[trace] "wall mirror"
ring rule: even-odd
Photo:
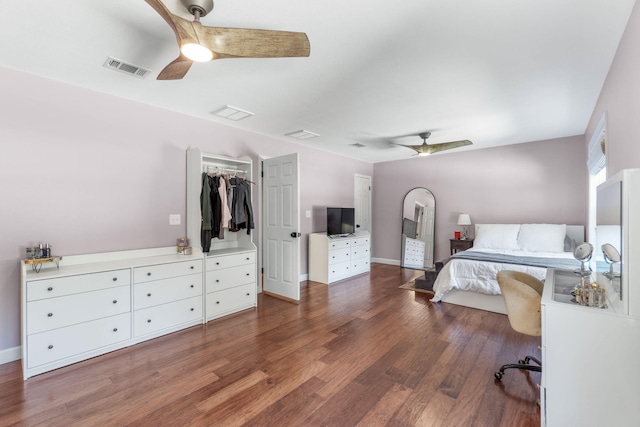
[[[414,188],[405,195],[402,206],[402,243],[401,266],[409,268],[432,268],[434,265],[434,237],[435,215],[435,197],[427,188]]]

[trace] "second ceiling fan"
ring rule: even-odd
[[[158,12],[174,31],[180,50],[180,55],[160,72],[157,79],[162,80],[171,80],[182,79],[186,74],[194,61],[205,62],[216,59],[231,58],[265,58],[288,57],[307,57],[310,53],[310,46],[308,38],[305,33],[283,31],[229,28],[202,26],[199,17],[207,15],[213,8],[213,0],[180,0],[194,18],[192,22],[170,12],[166,6],[159,0],[144,0]]]
[[[417,155],[424,156],[438,152],[468,145],[472,145],[472,142],[468,140],[462,140],[442,143],[436,144],[427,144],[426,141],[430,136],[432,132],[423,132],[416,135],[423,139],[423,143],[419,145],[411,145],[397,144],[405,147],[410,148],[417,152]]]

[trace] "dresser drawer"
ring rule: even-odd
[[[370,238],[368,237],[359,237],[357,238],[351,239],[351,245],[349,246],[370,246]]]
[[[27,339],[28,350],[27,355],[27,366],[31,368],[53,362],[57,360],[72,356],[130,339],[131,335],[130,313],[125,313],[118,315],[99,319],[41,333],[29,335]]]
[[[349,261],[350,257],[351,250],[348,248],[338,249],[328,251],[328,260],[329,264],[334,264]]]
[[[142,309],[183,299],[185,299],[202,295],[202,274],[193,274],[190,275],[136,284],[134,286],[134,310]]]
[[[332,282],[348,276],[351,274],[350,267],[351,269],[351,261],[340,263],[329,266],[328,278],[329,282]]]
[[[130,284],[130,269],[117,270],[87,274],[43,280],[31,281],[27,282],[26,287],[27,301],[33,301],[42,299],[98,290],[103,289],[128,285]]]
[[[209,293],[206,298],[207,304],[207,316],[210,318],[228,314],[239,309],[252,307],[256,305],[256,284],[252,283],[215,292]]]
[[[367,246],[359,246],[351,248],[351,260],[365,258],[370,258],[370,248]]]
[[[116,288],[112,288],[60,297],[34,301],[27,303],[27,334],[32,334],[85,322],[126,312],[130,312],[130,286],[122,286]]]
[[[137,337],[141,336],[192,321],[202,320],[202,296],[201,296],[191,298],[177,301],[136,311],[134,313],[134,336]]]
[[[341,249],[350,248],[352,245],[350,241],[350,239],[340,239],[336,240],[330,240],[328,244],[328,248],[330,252],[331,251],[337,249]]]
[[[248,264],[240,266],[218,270],[208,272],[206,278],[206,291],[207,293],[221,290],[249,283],[256,283],[256,264]]]
[[[354,274],[359,274],[370,271],[370,262],[368,258],[363,258],[352,261],[351,269],[350,270],[351,274],[356,275]]]
[[[187,261],[166,264],[146,266],[134,268],[134,283],[141,283],[155,280],[159,280],[193,274],[202,272],[202,260],[191,260]]]
[[[211,256],[207,258],[207,271],[211,271],[244,265],[250,263],[255,265],[256,259],[256,251],[248,252],[219,256]]]

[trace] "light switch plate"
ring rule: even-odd
[[[169,225],[180,225],[181,223],[181,215],[179,214],[170,214],[169,217]]]
[[[306,210],[305,215],[306,213],[306,218],[311,218],[311,210]]]

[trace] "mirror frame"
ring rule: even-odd
[[[401,209],[401,217],[402,221],[401,226],[401,236],[402,240],[401,245],[401,254],[400,265],[405,268],[431,268],[435,266],[435,219],[436,199],[433,193],[425,187],[415,187],[408,191],[403,198]],[[405,265],[405,250],[404,225],[405,219],[412,219],[405,216],[405,211],[411,208],[415,208],[417,201],[420,201],[416,195],[422,193],[425,197],[423,198],[427,199],[427,206],[433,206],[433,225],[430,233],[432,237],[431,242],[425,241],[425,246],[429,245],[428,249],[431,253],[432,265],[428,266],[424,265],[424,256],[420,267],[413,265]],[[411,202],[411,206],[407,207],[407,202]],[[424,240],[415,238],[414,240]]]

